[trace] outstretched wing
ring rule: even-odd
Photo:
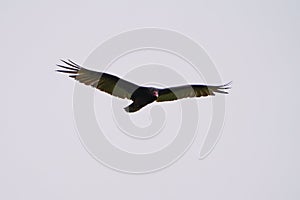
[[[99,72],[94,71],[86,69],[73,62],[70,60],[66,61],[62,60],[61,61],[66,64],[66,66],[62,65],[58,65],[56,66],[63,68],[55,71],[69,74],[69,77],[73,78],[86,85],[89,85],[107,93],[117,97],[125,99],[125,98],[130,99],[132,94],[139,86],[135,84],[122,79],[116,76],[110,74]]]
[[[159,94],[157,100],[157,102],[167,101],[171,101],[184,98],[193,97],[209,96],[210,95],[214,96],[216,92],[217,93],[220,93],[227,94],[229,93],[225,90],[232,88],[230,86],[231,82],[228,83],[223,85],[217,86],[197,85],[186,85],[162,89],[159,90]]]

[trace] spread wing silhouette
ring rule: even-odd
[[[70,60],[66,61],[62,60],[60,60],[68,66],[60,65],[56,65],[59,67],[64,68],[60,70],[56,70],[56,71],[64,73],[70,74],[69,77],[73,78],[78,81],[87,85],[89,85],[100,90],[117,97],[125,99],[125,98],[130,99],[133,93],[139,86],[135,84],[122,79],[116,76],[110,74],[99,72],[94,71],[86,69],[73,62]]]
[[[225,90],[232,88],[230,86],[231,82],[228,83],[223,85],[218,86],[198,85],[186,85],[161,89],[159,91],[159,95],[156,101],[159,102],[167,101],[171,101],[184,98],[193,97],[210,96],[208,95],[214,96],[216,92],[217,93],[228,94]]]
[[[139,110],[145,106],[155,101],[159,102],[170,101],[185,98],[192,97],[213,96],[217,93],[228,94],[227,89],[230,89],[231,82],[226,84],[217,86],[201,85],[186,85],[161,89],[152,87],[148,87],[140,86],[125,80],[113,75],[102,72],[98,72],[86,69],[73,62],[70,60],[67,61],[61,60],[65,65],[56,65],[62,68],[56,71],[69,74],[69,77],[73,78],[78,81],[87,85],[89,85],[102,91],[114,96],[125,99],[125,98],[130,99],[133,101],[130,105],[124,108],[126,112],[135,112]]]

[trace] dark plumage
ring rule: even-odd
[[[69,77],[73,78],[84,84],[89,85],[114,96],[125,99],[125,98],[129,99],[133,101],[130,105],[124,108],[126,112],[135,112],[139,110],[145,106],[155,101],[160,102],[167,101],[171,101],[184,98],[193,97],[209,96],[209,95],[213,96],[217,93],[228,94],[227,89],[230,89],[231,82],[226,84],[217,86],[197,85],[186,85],[180,86],[161,89],[152,87],[146,87],[140,86],[122,79],[116,76],[102,72],[98,72],[86,69],[73,62],[70,60],[67,61],[61,60],[66,65],[56,65],[62,68],[56,71],[69,74]]]

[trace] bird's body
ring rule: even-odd
[[[134,112],[139,110],[143,107],[157,100],[158,94],[158,90],[154,89],[156,88],[143,87],[136,88],[138,89],[134,91],[130,99],[134,102],[128,106],[129,107],[123,108],[128,112]],[[156,93],[157,95],[154,94]]]
[[[125,99],[125,98],[129,99],[133,101],[130,105],[124,108],[126,112],[135,112],[139,110],[145,106],[155,101],[160,102],[167,101],[171,101],[183,98],[194,97],[208,96],[209,95],[213,96],[217,93],[227,94],[226,90],[230,88],[230,83],[223,85],[218,86],[196,85],[186,85],[168,88],[163,88],[163,89],[151,87],[140,86],[120,78],[111,74],[93,71],[84,68],[69,60],[68,62],[62,60],[67,66],[60,65],[56,65],[64,69],[56,71],[70,74],[70,77],[75,79],[84,84],[89,85],[114,96]]]

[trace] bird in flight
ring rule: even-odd
[[[82,67],[75,63],[70,60],[67,61],[61,60],[65,65],[56,65],[61,68],[55,71],[68,74],[72,78],[80,82],[98,89],[111,95],[124,99],[129,99],[133,101],[130,105],[124,108],[126,112],[134,112],[138,111],[145,106],[155,101],[158,102],[172,101],[184,98],[193,97],[209,96],[213,96],[217,93],[228,94],[227,90],[231,88],[230,86],[231,82],[226,84],[217,86],[201,85],[185,85],[167,88],[160,88],[140,86],[120,78],[114,75],[108,74],[108,73],[92,71]]]

